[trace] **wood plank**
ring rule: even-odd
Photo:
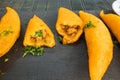
[[[25,10],[29,11],[32,11],[34,4],[34,0],[25,0],[25,1],[21,9],[22,10],[27,11]]]

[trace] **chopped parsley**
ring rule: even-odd
[[[5,30],[3,31],[5,36],[9,35],[9,33],[13,33],[13,31],[9,30]]]
[[[5,58],[4,61],[4,62],[8,62],[9,60],[9,58]]]
[[[58,40],[61,44],[63,39],[61,36],[58,36]]]
[[[93,23],[91,21],[87,21],[89,22],[85,24],[84,28],[95,27]]]
[[[41,31],[36,31],[34,37],[42,37],[43,35],[42,31],[40,30]]]
[[[11,33],[13,33],[13,31],[9,30],[5,30],[1,32],[0,33],[0,37],[2,35],[6,36],[10,34]]]
[[[44,50],[44,48],[43,47],[39,47],[37,48],[32,46],[28,46],[26,47],[25,47],[23,56],[24,58],[27,54],[31,54],[35,56],[41,56],[43,54]]]
[[[44,52],[44,48],[42,47],[38,48],[37,49],[37,54],[34,55],[38,56],[41,56]]]

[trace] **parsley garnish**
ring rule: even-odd
[[[9,33],[13,33],[13,31],[9,30],[4,30],[3,32],[5,36],[9,35]]]
[[[4,62],[8,62],[9,60],[9,58],[5,58]]]
[[[42,47],[38,48],[37,49],[37,54],[34,55],[38,56],[41,56],[43,54],[44,50],[44,48]]]
[[[9,30],[5,30],[1,32],[0,33],[0,37],[2,35],[6,36],[10,34],[11,33],[13,33],[13,31]]]
[[[34,37],[42,37],[43,35],[41,29],[40,31],[36,31]]]
[[[26,46],[24,51],[26,52],[24,52],[23,57],[25,57],[28,53],[34,55],[35,47],[29,46],[27,46],[27,48]]]
[[[84,28],[95,27],[93,23],[90,21],[89,22],[85,24]]]
[[[63,39],[61,36],[58,36],[58,40],[61,44]]]
[[[37,48],[32,46],[29,46],[25,47],[25,48],[23,56],[24,58],[27,54],[31,54],[35,56],[41,56],[43,54],[44,50],[44,48],[43,47],[39,47]]]

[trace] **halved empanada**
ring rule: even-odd
[[[23,44],[25,45],[23,46],[28,46],[39,47],[44,46],[51,47],[55,46],[56,43],[55,42],[54,36],[52,32],[48,26],[41,20],[43,19],[41,19],[35,15],[34,15],[32,19],[30,19],[27,29],[25,35]]]
[[[71,11],[65,8],[63,8],[61,7],[58,12],[58,17],[56,25],[56,29],[59,35],[60,34],[63,38],[62,43],[65,44],[73,43],[77,41],[80,37],[83,31],[82,21],[78,15]]]

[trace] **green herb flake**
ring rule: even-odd
[[[9,30],[4,30],[3,32],[5,36],[10,35],[8,34],[13,33],[13,31]]]
[[[39,47],[38,49],[37,47],[37,52],[36,56],[41,56],[44,52],[44,48],[43,47]]]
[[[91,21],[87,21],[89,22],[85,24],[84,28],[86,28],[95,27],[93,23]]]
[[[30,46],[26,46],[28,47],[25,47],[23,56],[24,58],[27,54],[31,54],[34,55],[35,49],[35,47]]]
[[[41,31],[36,31],[34,37],[42,37],[43,35],[42,31],[40,30]]]
[[[27,54],[31,54],[35,56],[41,56],[43,54],[44,50],[44,48],[42,47],[38,47],[38,48],[30,46],[26,46],[28,47],[25,47],[23,56],[24,58]]]
[[[58,40],[61,44],[63,39],[61,36],[60,37],[59,35]]]
[[[4,62],[8,62],[9,60],[9,58],[5,58],[4,61]]]
[[[1,32],[0,33],[0,37],[2,35],[6,36],[10,34],[11,33],[13,33],[13,31],[9,30],[5,30]]]

